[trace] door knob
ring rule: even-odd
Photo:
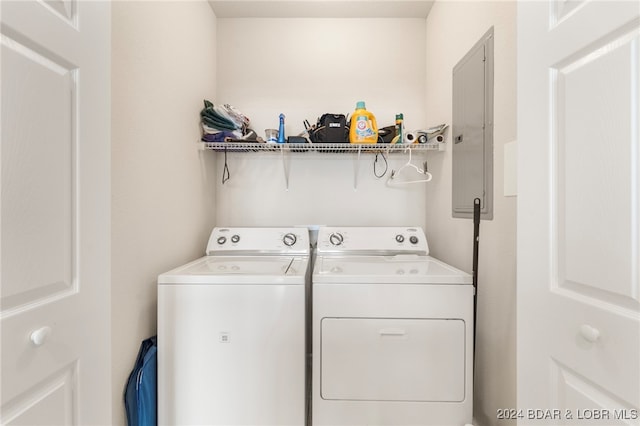
[[[587,324],[583,324],[580,328],[580,333],[584,339],[592,343],[594,343],[598,340],[600,335],[600,331],[597,329]]]
[[[51,328],[47,326],[45,326],[33,331],[30,335],[30,340],[35,347],[40,346],[45,343],[45,342],[47,338],[51,332]]]

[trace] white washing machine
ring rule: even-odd
[[[314,426],[365,425],[463,425],[472,421],[473,370],[473,296],[472,276],[428,256],[428,246],[423,229],[406,227],[326,227],[319,230],[316,260],[312,276],[313,302],[312,422]]]
[[[291,425],[301,426],[305,424],[305,290],[309,261],[309,230],[302,228],[214,228],[207,246],[207,256],[158,276],[158,420],[161,425]]]

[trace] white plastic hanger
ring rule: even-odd
[[[407,149],[409,154],[408,161],[397,170],[392,170],[387,180],[387,184],[392,186],[399,185],[419,183],[423,183],[428,182],[432,180],[432,174],[425,170],[420,168],[412,163],[412,151],[408,146],[405,150],[406,153]],[[423,177],[421,179],[407,180],[398,180],[398,176],[402,170],[408,168],[413,169]]]

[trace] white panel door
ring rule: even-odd
[[[1,6],[1,180],[0,271],[1,345],[1,400],[0,423],[9,425],[72,424],[111,424],[109,278],[110,274],[110,5],[106,2],[83,2],[75,0],[2,1]]]
[[[640,235],[639,219],[640,111],[640,2],[551,1],[547,2],[519,2],[518,7],[518,303],[518,408],[522,410],[512,413],[523,424],[640,424],[640,302],[639,259]]]

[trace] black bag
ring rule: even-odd
[[[347,123],[347,117],[343,114],[332,114],[328,113],[322,115],[318,120],[316,125],[309,127],[307,122],[305,120],[305,125],[309,134],[309,138],[312,143],[349,143],[349,127]]]
[[[127,421],[128,426],[153,426],[157,425],[157,335],[142,341],[133,370],[130,374],[125,387],[124,398]]]
[[[396,134],[396,130],[395,125],[393,126],[387,126],[379,129],[378,132],[378,143],[391,143],[391,141],[395,138]]]

